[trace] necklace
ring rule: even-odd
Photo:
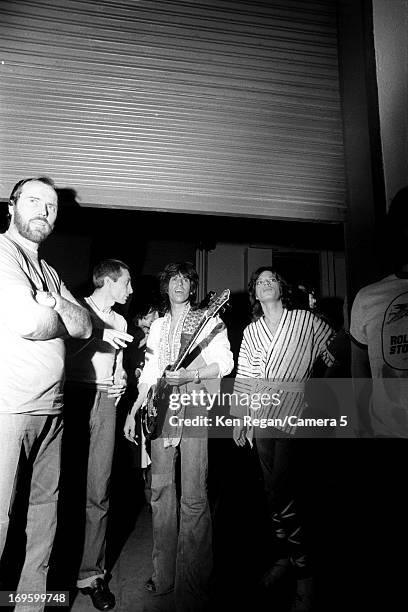
[[[88,296],[87,299],[89,303],[91,303],[92,306],[94,310],[96,310],[100,312],[109,313],[111,309],[109,308],[111,307],[100,308],[96,303],[92,296]]]
[[[170,364],[174,363],[178,355],[181,344],[181,334],[185,319],[190,309],[190,303],[188,301],[178,319],[171,337],[170,339],[171,323],[171,315],[168,311],[163,318],[163,320],[160,338],[159,353],[159,368],[162,370]]]

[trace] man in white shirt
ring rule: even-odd
[[[38,255],[38,247],[53,230],[58,211],[58,198],[53,182],[46,178],[31,178],[20,181],[13,189],[9,201],[10,224],[6,233],[0,236],[0,558],[4,550],[14,494],[24,467],[31,469],[27,526],[26,555],[17,590],[26,593],[45,593],[48,564],[56,528],[62,418],[64,361],[64,337],[89,338],[92,329],[89,313],[74,298],[61,281],[56,271]],[[27,607],[30,611],[43,609],[45,605],[32,603]]]
[[[208,458],[207,426],[187,429],[182,423],[181,412],[177,414],[175,426],[170,418],[171,408],[168,402],[163,411],[165,417],[161,436],[151,441],[152,477],[151,488],[152,492],[151,499],[153,526],[153,575],[145,584],[146,589],[154,594],[161,595],[175,589],[175,604],[178,612],[203,610],[208,606],[209,583],[212,567],[211,519],[206,486]],[[165,302],[166,314],[152,323],[147,343],[146,362],[139,380],[139,395],[125,423],[125,435],[131,442],[135,441],[135,416],[145,401],[150,388],[157,383],[167,366],[174,364],[182,349],[194,334],[204,313],[193,308],[198,286],[198,274],[189,262],[167,264],[160,277],[160,291]],[[208,390],[210,385],[230,373],[233,367],[233,359],[225,327],[219,317],[211,318],[196,340],[199,350],[192,350],[190,362],[175,371],[166,371],[165,375],[168,385],[176,387],[181,397],[194,391]],[[178,525],[178,506],[175,470],[177,454],[181,459],[180,463],[181,477],[180,520]],[[185,409],[191,416],[195,409],[191,406]]]
[[[87,342],[73,340],[67,343],[65,402],[65,430],[63,450],[63,465],[70,474],[76,478],[76,466],[79,474],[87,465],[85,536],[77,586],[84,594],[89,594],[95,607],[100,610],[109,610],[115,606],[115,596],[110,592],[105,576],[106,572],[105,563],[106,531],[109,506],[109,487],[115,440],[116,406],[126,387],[126,377],[123,367],[123,347],[134,338],[126,333],[127,324],[124,318],[112,309],[113,304],[125,304],[132,292],[131,279],[128,266],[119,260],[107,259],[97,264],[93,271],[94,292],[83,300],[92,317],[93,335]],[[77,493],[72,491],[71,500]]]

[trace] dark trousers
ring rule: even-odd
[[[63,453],[62,496],[72,510],[66,520],[71,522],[71,541],[77,540],[77,548],[83,550],[78,574],[77,586],[81,588],[88,586],[97,577],[103,577],[106,571],[105,564],[106,534],[108,519],[110,485],[115,439],[116,415],[115,399],[108,396],[106,392],[84,386],[67,384],[65,390],[65,407],[64,414],[65,428],[63,440]],[[63,503],[62,512],[67,515]]]
[[[293,440],[286,438],[278,438],[256,437],[256,447],[262,472],[267,509],[276,551],[275,560],[282,558],[289,558],[293,564],[299,576],[307,575],[309,571],[303,528],[295,498]]]

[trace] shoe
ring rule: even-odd
[[[149,578],[144,584],[144,588],[149,592],[155,594],[156,592],[156,586],[152,578]]]
[[[290,612],[311,612],[313,608],[313,580],[310,576],[309,578],[297,579],[296,594]]]
[[[273,566],[266,571],[261,580],[261,586],[265,589],[269,591],[279,588],[288,580],[292,573],[293,567],[289,559],[287,558],[281,558],[276,561]]]
[[[158,593],[157,588],[155,582],[154,582],[152,577],[150,577],[144,584],[144,589],[150,593],[157,595],[165,595],[172,592],[175,588],[172,586],[166,590]]]
[[[89,587],[79,589],[84,594],[90,596],[94,607],[99,610],[104,611],[110,610],[114,608],[115,604],[115,598],[113,594],[109,589],[108,584],[101,578],[96,578]]]

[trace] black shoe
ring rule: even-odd
[[[297,580],[296,594],[295,599],[289,612],[310,612],[313,608],[313,594],[314,596],[313,579],[310,577],[306,578]]]
[[[154,582],[152,577],[150,577],[144,584],[144,586],[145,590],[152,594],[157,595],[165,595],[173,591],[174,587],[172,586],[165,591],[159,592],[157,592],[157,588],[155,582]]]
[[[279,589],[290,579],[292,579],[293,567],[289,559],[283,558],[279,559],[266,571],[261,580],[261,586],[268,591]]]
[[[110,610],[114,608],[115,604],[115,598],[113,594],[109,589],[108,584],[101,578],[96,578],[89,587],[83,588],[79,588],[81,592],[86,595],[90,595],[93,604],[96,609],[103,611]]]
[[[156,586],[152,578],[149,578],[144,584],[144,586],[145,590],[151,593],[156,593]]]

